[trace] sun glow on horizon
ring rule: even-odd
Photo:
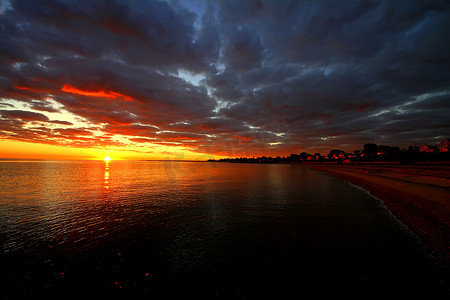
[[[139,147],[135,146],[122,147],[120,146],[106,148],[84,147],[73,147],[48,143],[36,143],[3,139],[0,139],[0,159],[32,159],[55,160],[94,160],[107,162],[106,157],[109,157],[109,162],[113,161],[132,160],[179,160],[202,161],[209,159],[219,159],[229,157],[224,155],[214,155],[194,152],[180,147],[174,147],[155,145],[149,145]]]
[[[105,162],[107,162],[111,161],[111,158],[108,156],[107,155],[104,159]]]

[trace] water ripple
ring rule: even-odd
[[[161,162],[111,162],[107,166],[101,162],[20,162],[1,163],[0,176],[0,257],[5,276],[0,279],[16,292],[24,286],[33,291],[49,285],[75,289],[82,283],[89,287],[111,289],[117,286],[141,287],[142,291],[165,289],[182,294],[187,285],[196,286],[196,282],[206,282],[216,294],[226,284],[236,289],[252,288],[248,278],[256,278],[263,286],[286,287],[286,283],[308,283],[312,287],[350,283],[360,287],[363,282],[372,289],[384,286],[400,290],[417,286],[436,289],[434,272],[420,244],[371,196],[343,182],[299,166],[279,165],[243,165],[199,163],[179,163],[168,165]],[[302,270],[291,277],[282,275],[294,270]]]

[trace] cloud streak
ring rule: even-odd
[[[105,98],[109,100],[110,99],[118,99],[116,98],[122,99],[126,101],[131,101],[134,100],[130,97],[126,95],[121,94],[117,92],[111,91],[105,91],[101,90],[97,91],[93,91],[81,90],[67,84],[64,84],[61,90],[61,91],[75,94],[79,95],[97,97]]]
[[[301,151],[324,152],[337,147],[351,151],[368,142],[395,146],[437,142],[450,136],[448,117],[450,110],[450,35],[450,6],[447,1],[277,1],[262,0],[236,1],[45,1],[11,1],[0,17],[0,78],[1,138],[84,147],[135,146],[145,152],[154,145],[176,146],[193,152],[232,156],[257,155],[287,155]]]

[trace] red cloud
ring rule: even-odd
[[[31,91],[37,93],[43,92],[42,91],[30,88],[31,87],[19,86],[15,86],[16,89],[25,90]]]
[[[61,90],[65,92],[81,95],[86,96],[96,97],[100,97],[104,98],[111,99],[121,98],[126,101],[131,101],[134,99],[131,97],[117,92],[111,91],[106,91],[102,90],[94,91],[90,91],[78,89],[68,84],[64,84]]]
[[[240,136],[238,135],[234,135],[233,137],[239,140],[241,141],[239,142],[247,142],[252,140],[252,138]]]

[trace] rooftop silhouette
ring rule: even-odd
[[[324,162],[339,163],[350,163],[385,162],[407,164],[413,164],[417,162],[441,163],[446,163],[450,162],[450,139],[443,139],[439,146],[428,145],[414,146],[410,146],[406,149],[384,145],[378,145],[374,143],[368,143],[363,145],[363,149],[354,151],[350,153],[337,149],[331,149],[327,155],[321,155],[320,153],[310,154],[306,152],[302,152],[298,154],[291,154],[290,156],[276,157],[267,156],[255,157],[226,158],[218,160],[212,159],[208,161],[250,163],[297,163],[312,162],[320,163]]]

